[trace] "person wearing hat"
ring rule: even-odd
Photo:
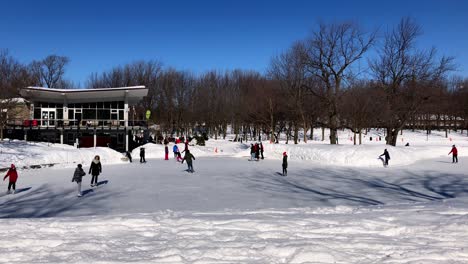
[[[458,151],[455,145],[453,145],[451,150],[448,154],[449,156],[452,152],[453,157],[452,158],[452,161],[453,159],[452,163],[458,163]]]
[[[10,194],[11,192],[11,188],[13,188],[13,193],[17,192],[16,191],[16,183],[18,176],[18,172],[17,174],[16,168],[14,164],[11,164],[11,166],[4,178],[3,180],[4,182],[6,178],[9,177],[9,181],[7,194]]]
[[[283,172],[283,176],[287,176],[287,171],[288,163],[287,161],[288,157],[286,152],[283,152],[283,160],[282,164]]]
[[[82,168],[82,165],[80,164],[78,164],[76,169],[75,170],[73,175],[72,182],[76,182],[78,187],[78,192],[77,196],[79,197],[83,196],[82,195],[81,189],[82,177],[86,175],[86,174]]]

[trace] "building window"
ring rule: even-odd
[[[41,108],[35,107],[34,110],[34,119],[41,119]]]
[[[69,109],[68,112],[68,116],[69,120],[73,120],[74,118],[74,109]]]
[[[94,109],[83,109],[83,119],[88,120],[86,119],[90,119],[95,120],[96,118],[96,110]]]
[[[101,109],[97,110],[97,119],[102,120],[109,120],[110,118],[110,110],[104,110]]]

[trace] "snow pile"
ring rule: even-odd
[[[82,148],[78,149],[72,146],[64,144],[56,144],[36,142],[28,142],[16,140],[8,141],[6,140],[0,143],[0,167],[9,167],[12,162],[18,167],[47,164],[67,164],[80,163],[87,164],[92,161],[95,155],[99,155],[103,163],[109,164],[122,163],[122,154],[109,148],[104,147],[90,148]]]
[[[468,209],[465,201],[441,203],[359,208],[342,207],[322,209],[305,208],[301,209],[243,211],[195,212],[189,213],[167,211],[147,214],[44,219],[5,219],[0,222],[0,253],[3,261],[10,263],[214,263],[406,263],[468,263]]]

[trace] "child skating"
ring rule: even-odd
[[[187,161],[188,169],[187,171],[192,173],[194,172],[193,168],[192,159],[195,160],[195,157],[191,154],[189,150],[186,150],[185,153],[184,158],[182,160],[182,165],[184,161]]]
[[[82,168],[82,165],[80,164],[78,164],[76,169],[75,170],[73,175],[72,182],[76,182],[77,184],[78,191],[77,196],[79,197],[83,196],[82,195],[81,189],[82,177],[86,175],[86,174]]]
[[[13,195],[16,191],[16,183],[18,176],[18,172],[17,174],[16,168],[14,164],[11,164],[11,166],[4,178],[3,180],[4,182],[6,178],[9,177],[9,181],[7,194],[10,194],[11,192],[11,187],[13,190]]]

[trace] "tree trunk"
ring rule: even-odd
[[[362,129],[360,129],[359,132],[359,145],[363,144],[362,143]]]
[[[298,132],[299,134],[299,128],[296,123],[295,125],[294,123],[294,144],[298,144],[298,139],[299,137]]]
[[[270,138],[270,142],[275,142],[275,125],[274,118],[273,114],[270,114],[270,131],[271,133]]]
[[[396,146],[398,134],[399,130],[395,128],[387,128],[387,134],[386,143],[387,145]]]
[[[314,138],[314,129],[312,125],[311,127],[310,140],[314,140],[313,136]]]
[[[304,143],[307,143],[307,137],[308,127],[307,122],[304,121],[303,124],[304,128],[304,132],[303,139]]]
[[[325,139],[325,127],[322,126],[322,140],[320,141],[324,141]]]
[[[356,145],[356,130],[354,130],[353,133],[353,137],[354,145]]]

